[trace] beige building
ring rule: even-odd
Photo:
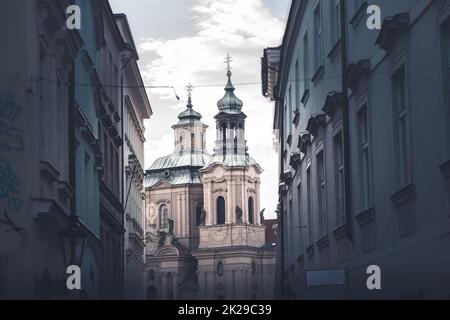
[[[227,72],[228,82],[225,88],[225,96],[217,103],[219,112],[216,116],[216,141],[213,156],[205,151],[205,134],[207,126],[201,122],[202,116],[193,109],[191,98],[192,86],[188,86],[189,98],[186,110],[179,115],[179,121],[174,127],[175,150],[172,154],[156,160],[146,173],[145,186],[147,234],[146,238],[147,294],[148,299],[270,299],[273,295],[275,253],[271,244],[267,244],[263,216],[260,212],[260,175],[262,170],[256,161],[249,156],[245,138],[245,115],[242,111],[243,102],[235,96],[230,71]]]

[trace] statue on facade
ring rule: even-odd
[[[174,227],[174,221],[172,219],[168,219],[169,229],[168,234],[173,235]]]
[[[149,206],[147,217],[147,225],[152,226],[156,226],[157,222],[157,220],[156,205],[152,203]]]
[[[265,208],[260,212],[260,223],[263,224],[264,224],[265,220],[264,216]]]
[[[236,206],[236,223],[238,224],[242,224],[243,222],[243,214],[242,209],[238,206]]]
[[[204,226],[205,225],[206,215],[206,210],[205,212],[204,207],[201,212],[199,224],[200,226]]]

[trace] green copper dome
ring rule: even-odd
[[[225,88],[226,93],[222,99],[218,101],[217,105],[219,110],[223,112],[230,113],[240,113],[242,109],[243,105],[243,103],[239,98],[238,99],[234,93],[235,89],[231,81],[231,72],[229,71],[227,75],[228,77],[228,82]]]
[[[202,116],[199,112],[195,111],[192,104],[191,97],[188,98],[188,103],[185,110],[178,115],[179,123],[176,125],[191,123],[196,122],[201,120]]]

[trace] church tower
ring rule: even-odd
[[[259,237],[264,233],[261,224],[259,213],[260,205],[260,176],[262,169],[256,161],[249,156],[245,135],[245,121],[247,117],[242,110],[244,104],[234,93],[235,89],[231,79],[232,74],[230,66],[231,58],[227,55],[227,83],[224,97],[218,101],[217,105],[219,112],[215,117],[216,123],[216,139],[214,153],[209,162],[201,171],[204,188],[204,197],[206,216],[206,227],[217,227],[222,230],[222,226],[228,225],[237,227],[236,231],[241,229],[244,225],[249,235],[241,239],[243,244],[264,245],[264,237]],[[215,244],[204,242],[199,245],[209,247]]]
[[[214,153],[205,167],[200,170],[203,184],[205,221],[199,228],[199,249],[192,252],[197,261],[197,268],[199,295],[199,299],[250,299],[267,297],[271,296],[271,279],[274,263],[274,253],[270,250],[265,250],[265,227],[261,221],[260,210],[260,176],[262,170],[258,163],[248,154],[245,136],[245,122],[247,115],[242,111],[243,103],[235,94],[235,88],[232,83],[230,63],[231,59],[228,54],[226,61],[227,65],[227,83],[225,87],[225,96],[217,102],[218,113],[215,117],[216,123],[216,139]]]

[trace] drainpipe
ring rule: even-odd
[[[353,242],[352,213],[351,181],[350,168],[350,147],[349,120],[348,86],[346,81],[348,64],[347,47],[347,28],[346,5],[346,0],[340,0],[341,22],[341,53],[342,59],[341,63],[342,67],[342,82],[343,104],[342,106],[343,110],[343,129],[344,151],[345,195],[346,234],[349,240]]]

